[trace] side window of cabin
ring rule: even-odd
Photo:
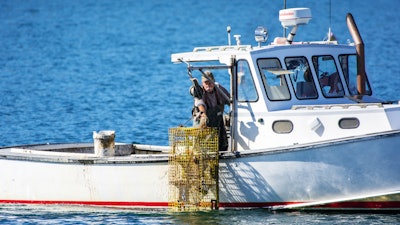
[[[334,60],[332,56],[313,56],[312,59],[313,63],[323,95],[326,97],[344,97],[344,91],[342,83]]]
[[[357,89],[357,55],[340,55],[339,58],[340,63],[343,74],[349,90],[350,95],[358,95],[359,93]],[[366,93],[367,95],[371,95],[372,93],[368,80],[366,78],[365,83]]]
[[[267,95],[270,100],[290,100],[290,94],[285,76],[287,70],[282,70],[279,60],[275,58],[271,59],[259,59],[257,62]]]
[[[258,95],[255,87],[253,78],[251,75],[249,67],[248,62],[244,60],[239,60],[237,63],[237,69],[236,67],[237,75],[237,97],[238,101],[245,102],[253,101],[257,101],[258,97]]]
[[[310,99],[317,98],[318,96],[311,70],[311,69],[305,57],[289,57],[285,59],[286,68],[292,72],[289,76],[293,85],[294,91],[295,89],[295,94],[298,99]]]

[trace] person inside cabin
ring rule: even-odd
[[[287,61],[287,69],[292,71],[293,72],[290,76],[292,81],[295,85],[296,89],[296,97],[300,99],[304,99],[315,98],[317,97],[317,92],[315,88],[311,70],[305,58],[303,57],[297,57],[293,58],[288,58]]]
[[[299,82],[298,85],[299,85],[298,88],[301,89],[296,91],[300,92],[295,94],[302,99],[312,98],[316,98],[317,96],[317,92],[315,88],[314,83],[311,71],[309,66],[307,65],[303,75],[304,81],[305,82]]]
[[[208,127],[215,127],[219,128],[219,151],[226,151],[228,148],[228,143],[223,114],[225,105],[229,105],[230,101],[229,99],[230,93],[221,85],[215,83],[215,79],[213,73],[209,71],[205,71],[202,76],[202,91],[203,93],[201,98],[195,97],[194,108],[194,126],[203,128]]]
[[[307,68],[304,73],[304,80],[307,82],[313,82],[312,74],[309,67],[307,65]]]
[[[336,95],[336,94],[340,92],[340,86],[339,77],[337,72],[334,73],[329,75],[324,73],[321,76],[319,79],[320,84],[322,88],[327,87],[329,88],[329,90],[326,94]]]

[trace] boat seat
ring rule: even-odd
[[[267,89],[267,93],[270,99],[273,100],[281,100],[290,99],[290,94],[288,89],[287,86],[268,86]]]

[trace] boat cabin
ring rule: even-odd
[[[297,26],[307,23],[311,15],[305,8],[284,10],[280,19],[284,26],[293,26],[291,33],[287,38],[279,37],[266,46],[260,46],[263,39],[259,37],[266,34],[266,30],[259,26],[255,33],[259,45],[255,47],[240,44],[240,36],[235,35],[237,45],[202,47],[196,48],[191,52],[173,54],[170,59],[176,63],[183,62],[187,64],[187,68],[190,75],[200,77],[203,70],[213,70],[216,81],[230,91],[232,104],[226,111],[227,125],[230,131],[231,143],[231,150],[235,151],[261,149],[309,143],[344,137],[400,128],[400,123],[390,120],[390,115],[386,115],[385,110],[399,110],[398,105],[388,105],[381,101],[373,98],[373,93],[367,77],[365,73],[360,76],[360,70],[358,66],[360,55],[355,44],[339,44],[335,41],[329,40],[325,41],[295,42],[291,36],[297,30]]]

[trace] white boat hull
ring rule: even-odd
[[[382,138],[367,138],[363,141],[357,140],[349,140],[337,143],[329,143],[319,146],[312,146],[301,149],[295,148],[280,153],[257,155],[257,157],[245,157],[225,162],[220,167],[220,191],[221,205],[225,200],[230,201],[226,206],[235,205],[239,202],[245,202],[242,206],[257,204],[268,206],[278,203],[289,204],[303,202],[327,201],[344,198],[373,195],[377,193],[400,191],[400,164],[396,163],[400,159],[398,147],[400,143],[399,135]]]
[[[245,151],[240,154],[225,153],[221,155],[219,169],[219,207],[224,208],[243,208],[266,207],[304,203],[323,202],[335,202],[335,199],[350,199],[360,196],[376,196],[380,193],[391,193],[390,198],[358,201],[348,208],[400,210],[400,194],[392,195],[400,191],[400,156],[399,151],[400,131],[378,135],[366,136],[355,139],[346,139],[306,146],[293,146],[289,148]],[[168,208],[168,154],[134,154],[127,156],[97,157],[92,154],[57,152],[38,150],[27,150],[30,148],[5,148],[0,151],[0,181],[0,203],[47,204],[74,204],[106,206],[152,208],[157,207]],[[335,204],[327,208],[339,208],[345,206]],[[378,208],[379,202],[386,207]]]

